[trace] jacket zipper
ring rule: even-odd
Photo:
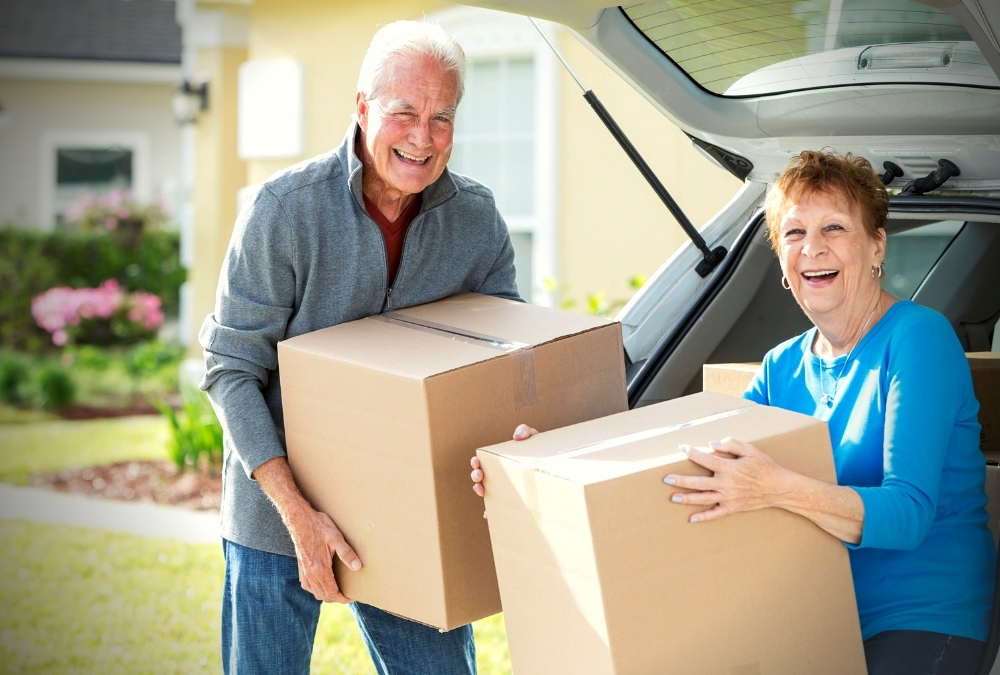
[[[380,313],[384,313],[391,310],[392,304],[392,295],[395,285],[390,286],[388,278],[388,260],[387,249],[384,236],[377,224],[373,222],[378,232],[383,245],[383,251],[386,268],[386,291]],[[400,262],[396,274],[397,281],[403,269],[403,263],[405,259],[406,244],[413,228],[420,216],[419,215],[408,225],[400,255]]]

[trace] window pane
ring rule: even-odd
[[[885,290],[902,299],[910,299],[928,274],[941,255],[960,230],[964,223],[960,221],[938,221],[899,233],[889,235],[887,243],[885,268],[886,274],[883,284]]]
[[[468,143],[467,164],[468,174],[488,187],[496,193],[500,192],[501,187],[500,172],[500,143],[496,141],[476,141]],[[503,195],[497,194],[498,201]]]
[[[527,302],[532,302],[533,278],[533,270],[532,257],[533,249],[532,234],[528,232],[511,232],[510,237],[515,252],[516,284],[521,298]]]
[[[622,8],[641,32],[701,86],[713,93],[732,96],[766,94],[810,88],[890,82],[920,82],[1000,87],[1000,82],[967,32],[956,19],[943,10],[915,0],[703,0],[668,0],[628,5]]]
[[[65,222],[67,212],[73,204],[88,194],[97,197],[103,196],[114,190],[127,190],[132,188],[132,164],[133,154],[131,150],[116,148],[57,148],[56,156],[55,222],[60,223]]]
[[[531,215],[534,211],[534,143],[530,140],[515,140],[506,144],[506,155],[504,165],[504,177],[503,194],[505,198],[502,212],[512,216]]]
[[[494,131],[499,127],[500,119],[501,92],[500,87],[500,62],[495,61],[475,61],[471,63],[469,78],[471,89],[468,93],[470,107],[466,110],[467,116],[465,122],[470,133],[488,133]]]
[[[534,68],[533,59],[513,59],[508,62],[507,75],[507,80],[505,88],[506,128],[508,132],[532,132],[534,123]]]
[[[535,175],[534,156],[534,127],[535,121],[534,88],[534,62],[532,57],[482,59],[470,62],[465,96],[459,110],[450,169],[474,178],[492,189],[502,214],[506,216],[531,216],[535,213],[534,192]]]

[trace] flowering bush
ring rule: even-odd
[[[60,347],[71,342],[130,342],[147,337],[164,322],[160,297],[143,291],[128,293],[113,279],[108,279],[95,288],[74,289],[67,287],[52,288],[32,299],[31,311],[37,325],[51,334],[53,343]]]
[[[136,201],[131,191],[113,190],[103,197],[96,197],[91,194],[87,194],[71,206],[66,215],[67,221],[76,223],[80,230],[84,232],[100,231],[115,232],[123,236],[138,237],[142,230],[161,226],[167,219],[167,214],[161,204],[154,203],[143,206]]]

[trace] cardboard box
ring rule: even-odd
[[[980,442],[980,448],[988,460],[1000,463],[1000,353],[987,352],[966,353],[970,366],[976,398],[980,402],[979,421],[982,427]]]
[[[478,447],[509,439],[519,422],[547,430],[627,409],[621,326],[610,321],[474,294],[465,295],[336,326],[278,343],[288,460],[300,489],[315,507],[331,516],[364,562],[363,570],[352,572],[337,559],[334,572],[343,592],[349,597],[440,629],[450,629],[501,611],[482,500],[472,492],[469,461]]]
[[[703,369],[703,391],[721,393],[737,397],[741,397],[760,367],[760,362],[750,363],[704,364]]]
[[[513,668],[516,675],[640,675],[661,674],[859,675],[866,669],[847,547],[806,519],[777,508],[738,514],[711,523],[691,524],[687,518],[699,508],[674,504],[669,497],[676,489],[661,482],[666,473],[708,474],[677,450],[680,443],[707,447],[708,440],[731,436],[753,443],[787,468],[828,482],[836,479],[827,425],[814,418],[715,393],[701,393],[479,450],[485,472],[486,502]]]

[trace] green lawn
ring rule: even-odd
[[[0,520],[0,673],[123,675],[220,672],[219,642],[220,603],[223,567],[220,546],[198,545],[83,528],[34,524],[18,520]],[[371,675],[375,674],[349,611],[342,605],[323,605],[311,671],[341,675]],[[502,621],[499,615],[475,624],[481,675],[499,675],[511,672]]]
[[[56,420],[21,424],[0,424],[0,481],[17,484],[30,484],[30,473],[55,471],[72,467],[83,467],[134,459],[168,459],[166,444],[170,436],[165,419],[157,415],[124,418],[81,421]]]
[[[32,673],[65,675],[220,672],[219,619],[223,564],[220,547],[129,535],[93,529],[48,525],[0,519],[0,673]],[[83,422],[51,421],[0,426],[0,482],[27,483],[30,473],[123,460],[166,457],[167,428],[161,417],[141,417]],[[313,659],[313,672],[341,675],[371,675],[375,674],[348,609],[338,605],[323,605]],[[498,616],[475,623],[480,675],[503,675],[511,672],[502,618]]]

